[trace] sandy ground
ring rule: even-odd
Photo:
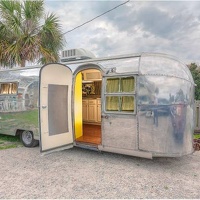
[[[151,160],[109,153],[101,153],[93,151],[75,148],[42,156],[39,151],[39,147],[31,149],[23,147],[9,149],[0,151],[0,198],[10,198],[14,199],[18,198],[33,199],[62,199],[77,199],[84,198],[88,199],[127,198],[192,198],[200,199],[200,151],[194,153],[194,154],[180,158],[158,158]]]

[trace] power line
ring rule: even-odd
[[[87,21],[84,23],[68,31],[63,33],[62,35],[64,35],[75,30],[76,29],[77,29],[83,26],[88,23],[89,23],[94,20],[106,14],[119,7],[129,2],[131,0],[129,0],[125,2],[120,4],[113,8],[103,13],[88,21]]]

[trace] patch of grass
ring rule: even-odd
[[[18,144],[8,144],[10,145],[5,145],[1,146],[0,144],[0,150],[8,149],[13,148],[15,148],[19,146]]]
[[[15,148],[23,145],[21,143],[20,141],[20,138],[15,136],[5,135],[0,134],[0,150],[8,149],[13,148]]]
[[[0,133],[0,143],[3,139],[3,141],[16,142],[20,142],[20,138],[16,136],[5,135],[1,135]]]
[[[194,139],[199,139],[200,138],[200,134],[194,134]]]

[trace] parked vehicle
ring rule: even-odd
[[[194,109],[194,82],[190,72],[186,65],[175,58],[162,54],[151,54],[147,53],[126,55],[103,58],[96,58],[90,53],[82,49],[63,51],[63,56],[60,63],[52,63],[42,66],[27,67],[18,69],[0,70],[0,132],[3,134],[20,135],[22,143],[27,147],[32,147],[38,144],[39,139],[41,152],[46,152],[69,148],[76,146],[101,151],[111,152],[147,158],[158,157],[177,157],[193,153]]]

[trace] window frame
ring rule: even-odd
[[[131,115],[136,115],[136,102],[137,104],[136,95],[136,88],[137,86],[136,81],[137,79],[135,74],[132,74],[128,75],[122,75],[110,76],[104,77],[104,85],[103,89],[104,93],[104,112],[107,114],[114,114]],[[110,111],[106,110],[107,98],[109,96],[114,96],[119,97],[121,98],[125,96],[129,96],[134,98],[134,110],[129,112],[130,111],[124,111],[120,110],[116,111]],[[130,92],[120,92],[122,91],[111,93],[107,93],[107,80],[110,79],[115,79],[119,78],[119,91],[121,88],[121,79],[124,78],[129,78],[132,77],[134,78],[134,91]]]
[[[18,81],[3,81],[5,82],[0,82],[0,96],[17,96],[18,95],[18,91],[19,83]],[[1,90],[2,84],[15,84],[17,88],[16,89],[16,93],[1,93],[2,91]]]

